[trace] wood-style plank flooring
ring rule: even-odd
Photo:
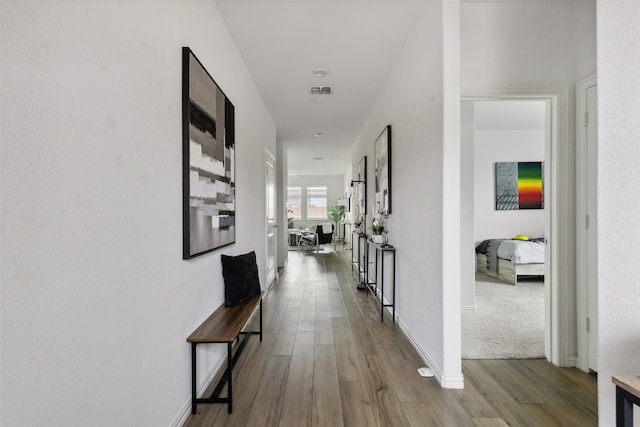
[[[326,250],[318,254],[290,252],[288,264],[264,300],[264,338],[261,344],[256,336],[251,337],[234,370],[234,412],[228,415],[226,404],[199,405],[197,414],[190,416],[185,425],[189,427],[206,426],[489,426],[597,426],[597,387],[595,378],[576,369],[558,368],[542,360],[463,360],[464,390],[442,389],[434,378],[420,378],[415,369],[425,365],[399,328],[386,317],[384,323],[380,322],[378,306],[373,298],[358,290],[349,263],[350,252],[342,253],[339,247],[337,252]]]

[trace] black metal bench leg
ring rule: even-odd
[[[197,410],[197,398],[196,381],[197,383],[196,374],[196,349],[197,343],[191,343],[191,353],[192,375],[192,405],[191,414],[195,414]]]
[[[231,414],[232,412],[232,370],[233,366],[232,349],[232,342],[227,343],[228,349],[228,359],[227,374],[228,396],[228,413]]]
[[[262,303],[262,298],[260,301],[260,335],[260,342],[262,342],[263,321]]]

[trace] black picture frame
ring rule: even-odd
[[[366,215],[367,197],[367,187],[366,183],[367,165],[367,156],[363,156],[363,157],[358,164],[356,175],[354,182],[354,212],[355,216],[362,216],[363,222]]]
[[[495,162],[495,210],[500,211],[523,210],[544,209],[544,162],[540,161],[530,161],[526,162]]]
[[[234,243],[236,230],[235,187],[235,113],[233,105],[189,47],[182,47],[182,126],[183,148],[183,259],[193,258]]]
[[[392,210],[391,175],[391,144],[392,138],[391,125],[387,125],[375,141],[375,205],[378,212],[386,215],[391,214]]]

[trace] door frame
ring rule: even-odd
[[[559,225],[561,221],[559,214],[558,168],[559,154],[559,147],[568,145],[569,137],[568,127],[569,121],[568,107],[569,91],[568,86],[516,86],[504,89],[462,91],[461,100],[479,101],[484,100],[544,100],[550,103],[550,137],[545,149],[545,183],[546,190],[545,199],[548,209],[545,209],[545,231],[547,242],[545,257],[545,358],[557,366],[569,366],[576,363],[568,353],[568,340],[571,321],[568,311],[569,300],[567,286],[559,286],[558,257]],[[466,244],[474,244],[472,235]]]
[[[585,226],[586,216],[589,212],[586,206],[586,196],[588,191],[587,176],[588,149],[586,145],[587,137],[587,128],[585,124],[585,117],[587,110],[587,98],[586,93],[588,88],[597,85],[597,76],[594,74],[576,83],[576,171],[577,175],[576,182],[576,242],[577,246],[576,257],[577,326],[578,332],[577,338],[578,352],[576,367],[587,373],[590,369],[588,353],[589,349],[589,334],[587,330],[587,318],[594,319],[593,327],[596,331],[593,338],[597,339],[597,313],[590,313],[589,300],[589,286],[587,268],[588,263],[594,261],[588,259],[585,240]],[[590,225],[596,224],[597,217],[589,218]],[[597,286],[597,278],[591,285]]]
[[[278,225],[277,220],[278,216],[277,199],[278,188],[277,181],[277,164],[276,157],[271,153],[269,149],[265,148],[265,234],[265,267],[266,289],[269,289],[278,279]],[[274,267],[273,280],[270,280],[269,273],[269,259],[270,255],[269,248],[269,235],[270,231],[269,218],[269,210],[270,202],[273,206],[273,219],[272,231],[274,234],[274,246],[273,251]],[[273,195],[269,190],[269,167],[273,167]],[[271,193],[272,200],[268,199]]]

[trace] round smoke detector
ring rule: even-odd
[[[317,68],[312,71],[312,72],[314,76],[321,78],[326,76],[329,74],[329,70],[328,70],[324,68]]]

